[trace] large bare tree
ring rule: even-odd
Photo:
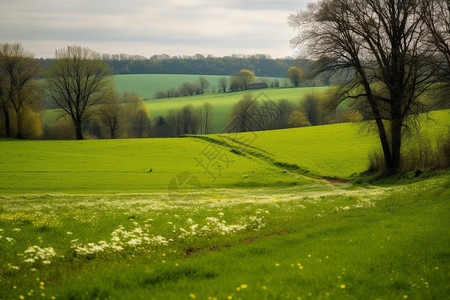
[[[12,119],[11,113],[15,113],[16,125],[16,138],[23,138],[22,127],[22,111],[26,105],[31,106],[35,105],[36,100],[40,101],[35,90],[39,87],[33,80],[40,73],[40,68],[39,64],[30,53],[26,52],[22,45],[18,43],[13,44],[5,43],[0,45],[0,105],[5,123],[6,136],[12,136],[11,129],[12,127],[10,123]]]
[[[75,126],[76,134],[77,139],[84,139],[82,127],[83,122],[88,119],[93,107],[99,103],[111,87],[111,71],[98,53],[86,48],[75,46],[70,46],[64,49],[57,50],[55,62],[51,65],[47,71],[47,93],[50,98],[56,105],[62,109],[64,113],[70,116]]]
[[[442,78],[438,69],[449,69],[448,62],[442,61],[435,63],[439,56],[435,43],[429,43],[434,39],[426,20],[431,8],[428,3],[444,3],[437,0],[325,0],[309,5],[307,10],[291,15],[289,21],[290,25],[298,30],[298,35],[291,41],[294,46],[301,48],[320,63],[320,71],[326,71],[332,74],[343,72],[350,72],[352,80],[345,83],[336,98],[336,104],[351,98],[355,103],[367,104],[376,123],[388,173],[396,173],[400,167],[402,139],[405,133],[416,120],[413,116],[418,116],[425,108],[419,100],[420,96],[434,87]],[[431,13],[431,18],[436,26],[443,26],[436,19],[435,13]],[[448,41],[449,31],[438,30],[444,36],[444,40]],[[449,18],[448,11],[443,11],[444,17]]]

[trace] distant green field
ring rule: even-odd
[[[167,74],[133,74],[131,75],[114,75],[114,82],[116,90],[120,93],[124,91],[131,91],[139,95],[144,99],[152,99],[157,92],[165,92],[171,89],[176,89],[180,87],[182,83],[188,82],[193,83],[197,83],[200,77],[204,77],[209,81],[210,85],[208,91],[218,90],[219,83],[219,79],[225,77],[229,81],[230,75],[189,75]],[[276,79],[280,81],[281,86],[288,86],[290,85],[289,81],[285,78],[257,77],[255,81],[260,82],[265,82],[269,83],[273,80]]]
[[[329,87],[304,87],[300,88],[290,88],[270,89],[236,92],[237,93],[210,94],[187,97],[153,100],[144,101],[153,119],[159,116],[166,116],[168,110],[173,109],[179,109],[187,104],[191,104],[194,106],[199,106],[206,102],[210,102],[213,106],[212,121],[213,124],[212,133],[222,133],[226,125],[227,117],[233,106],[235,104],[244,97],[245,94],[249,93],[261,100],[270,100],[277,101],[283,99],[288,100],[295,105],[299,104],[301,98],[306,94],[313,91],[320,92],[324,92]]]
[[[225,129],[227,117],[232,108],[239,100],[243,98],[246,93],[250,93],[255,97],[261,100],[270,100],[277,101],[283,99],[288,100],[295,105],[299,104],[301,98],[306,94],[312,91],[319,92],[325,92],[329,87],[301,87],[299,88],[287,88],[269,89],[246,91],[231,93],[220,93],[199,95],[195,96],[152,100],[146,100],[145,103],[150,113],[151,118],[154,122],[159,115],[165,117],[169,109],[179,109],[188,104],[195,106],[201,106],[204,102],[209,102],[213,105],[212,120],[212,126],[211,133],[221,133]],[[58,110],[52,109],[44,112],[44,118],[47,123],[52,123],[58,115]],[[142,81],[138,84],[142,88]],[[175,75],[167,75],[170,77]]]

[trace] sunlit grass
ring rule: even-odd
[[[200,194],[168,194],[163,193],[108,195],[86,195],[6,196],[0,199],[0,243],[2,250],[0,256],[1,275],[0,296],[6,299],[24,297],[88,299],[100,298],[139,299],[203,299],[214,298],[221,299],[326,298],[365,298],[398,299],[406,295],[410,298],[441,298],[448,294],[450,287],[448,283],[449,266],[448,245],[450,241],[446,231],[449,226],[449,181],[447,175],[406,186],[374,187],[353,187],[348,184],[332,185],[314,185],[284,189],[209,189]],[[45,259],[27,260],[30,248],[47,253]],[[46,223],[34,223],[38,218],[51,220]]]

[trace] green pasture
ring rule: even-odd
[[[405,186],[360,187],[349,184],[333,184],[317,183],[296,187],[245,189],[209,189],[199,193],[83,194],[6,195],[0,198],[0,299],[445,299],[450,292],[449,229],[450,223],[450,182],[447,174]]]
[[[219,82],[220,78],[227,78],[229,85],[230,75],[190,75],[168,74],[132,74],[130,75],[113,75],[116,91],[120,93],[124,91],[131,91],[139,95],[144,99],[152,99],[157,92],[166,92],[171,89],[178,89],[182,84],[187,82],[192,83],[196,83],[199,81],[199,77],[203,77],[207,79],[210,84],[208,91],[210,92],[214,90],[218,91]],[[290,86],[290,81],[286,78],[262,77],[257,77],[254,82],[265,82],[269,83],[273,80],[279,80],[281,87]]]
[[[174,109],[180,109],[189,103],[195,107],[200,106],[207,102],[211,103],[213,107],[212,116],[212,133],[219,133],[223,132],[227,122],[228,115],[234,105],[245,96],[248,92],[262,101],[267,100],[277,101],[283,99],[288,100],[295,105],[298,105],[303,96],[310,92],[325,92],[328,87],[302,87],[300,88],[287,88],[269,89],[246,91],[230,93],[231,92],[199,95],[187,97],[182,97],[174,98],[146,100],[144,102],[147,107],[153,122],[156,122],[158,116],[166,117],[169,110]],[[60,114],[58,108],[44,111],[44,122],[50,124],[54,122]],[[143,87],[142,82],[139,82],[139,86]],[[166,75],[170,77],[176,75]]]
[[[306,177],[336,177],[345,178],[366,171],[368,167],[368,154],[379,148],[379,142],[375,133],[370,133],[360,124],[345,123],[339,124],[247,133],[212,135],[165,139],[96,140],[74,141],[32,141],[4,140],[0,142],[0,193],[51,193],[56,192],[83,193],[102,192],[111,193],[124,191],[131,192],[165,191],[173,178],[182,173],[194,175],[198,180],[197,185],[205,188],[214,187],[225,187],[295,185],[301,185],[312,181]],[[432,137],[447,134],[450,117],[450,110],[429,113],[432,120],[422,123],[422,132]],[[405,140],[406,148],[409,141]]]
[[[368,154],[381,148],[375,127],[365,123],[346,123],[268,131],[231,134],[196,136],[200,139],[206,139],[231,149],[236,149],[267,162],[281,165],[292,171],[309,176],[324,177],[334,177],[347,178],[362,172],[368,169]],[[448,134],[450,123],[450,110],[432,112],[420,122],[420,134],[414,133],[414,137],[408,137],[404,142],[405,149],[417,142],[417,135],[427,136],[432,140]]]
[[[151,117],[154,121],[159,116],[166,116],[169,109],[179,109],[188,104],[195,106],[200,106],[207,102],[211,103],[213,107],[212,118],[213,128],[211,133],[222,133],[226,125],[228,115],[235,104],[244,97],[245,94],[250,93],[255,97],[262,101],[267,100],[271,100],[276,101],[286,99],[295,105],[299,105],[300,101],[304,95],[310,92],[324,92],[329,87],[304,87],[300,88],[287,88],[269,89],[246,91],[231,93],[209,94],[186,97],[163,99],[144,101],[150,113]]]
[[[376,185],[324,180],[320,177],[346,177],[367,170],[367,154],[378,146],[377,136],[365,133],[356,124],[342,124],[251,133],[196,136],[168,139],[94,140],[76,141],[36,141],[0,140],[0,299],[314,299],[446,299],[450,293],[450,246],[450,173],[446,170],[401,184],[394,181]],[[447,133],[449,114],[448,110],[431,113],[432,121],[421,123],[422,134],[434,137]]]
[[[309,181],[301,176],[294,177],[283,173],[274,166],[269,166],[233,153],[226,149],[215,146],[201,140],[176,138],[171,139],[100,140],[72,141],[0,141],[0,193],[56,193],[133,192],[146,192],[154,190],[166,191],[171,179],[184,172],[191,174],[199,180],[196,186],[207,187],[226,187],[252,185],[298,184]],[[220,156],[212,165],[206,154],[215,153]]]

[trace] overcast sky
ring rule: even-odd
[[[293,55],[289,40],[294,36],[294,31],[287,24],[287,17],[299,9],[304,9],[310,0],[248,0],[242,1],[232,0],[58,0],[0,0],[0,43],[9,42],[19,42],[37,57],[53,57],[56,49],[60,49],[70,45],[78,45],[88,47],[101,53],[118,54],[123,53],[141,55],[147,57],[157,54],[182,55],[198,54],[220,56],[235,54],[268,54],[275,58]]]

